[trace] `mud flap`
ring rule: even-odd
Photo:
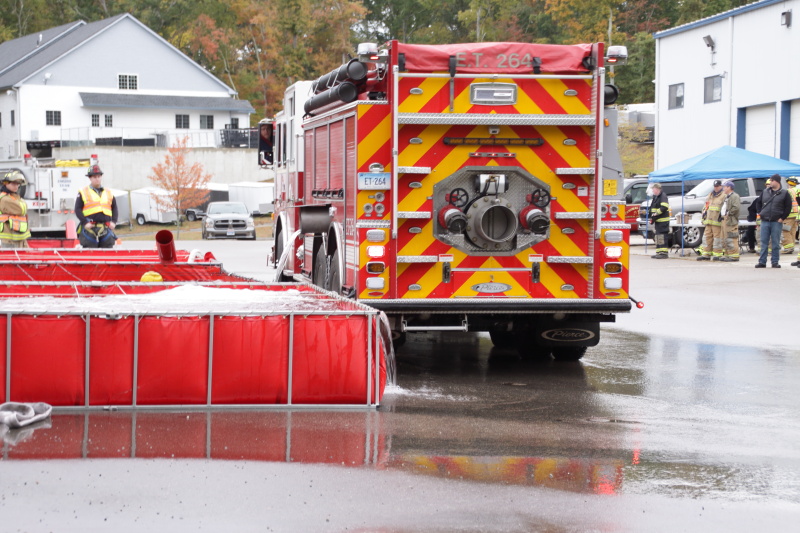
[[[557,322],[546,322],[537,324],[535,331],[536,338],[539,345],[544,346],[556,347],[585,346],[595,346],[599,343],[600,337],[600,329],[599,322],[579,322],[559,321]]]

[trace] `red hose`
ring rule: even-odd
[[[166,264],[174,263],[176,256],[176,251],[173,236],[170,230],[161,230],[156,234],[155,238],[157,245],[157,249],[161,263]]]

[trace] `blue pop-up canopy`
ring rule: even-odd
[[[783,176],[800,176],[800,165],[784,160],[726,145],[650,173],[649,182],[667,182],[709,179],[721,179],[769,177],[775,174],[779,174]],[[681,248],[683,250],[683,233],[680,232]],[[682,196],[687,192],[682,189]]]
[[[800,176],[800,165],[784,160],[730,146],[721,147],[650,173],[648,178],[652,182],[681,181],[707,179],[722,179],[761,177],[769,177],[777,173],[783,176]]]

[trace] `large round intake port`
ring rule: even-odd
[[[508,205],[502,204],[496,200],[489,202],[476,202],[473,206],[478,206],[473,214],[472,209],[470,212],[473,216],[473,225],[475,234],[481,239],[493,243],[503,243],[512,239],[516,234],[518,226],[516,214]]]

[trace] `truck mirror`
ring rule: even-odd
[[[626,193],[625,200],[627,204],[629,204],[633,203],[631,193]]]
[[[274,144],[274,130],[272,121],[263,121],[259,123],[259,143],[258,154],[259,164],[261,167],[270,166],[273,164],[274,158],[273,150]]]

